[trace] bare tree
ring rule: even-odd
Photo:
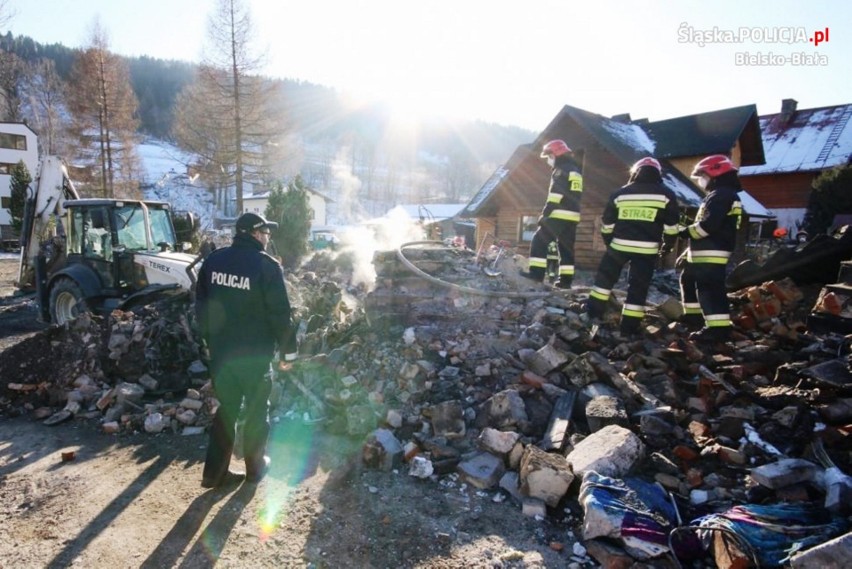
[[[19,122],[22,120],[21,106],[21,100],[19,91],[19,87],[24,70],[24,66],[23,62],[16,54],[0,50],[0,102],[2,102],[2,109],[0,109],[0,116],[4,121]]]
[[[93,175],[90,181],[104,197],[131,196],[138,192],[138,184],[133,180],[139,171],[139,162],[136,156],[137,102],[131,86],[128,66],[123,59],[110,52],[107,34],[96,19],[92,29],[90,44],[76,59],[72,68],[70,86],[68,93],[68,106],[72,116],[72,132],[78,142],[80,154],[77,158],[99,170],[100,177]]]
[[[244,186],[248,180],[261,181],[263,172],[270,170],[270,160],[263,156],[282,147],[283,118],[274,102],[275,88],[273,83],[258,76],[262,59],[252,51],[253,28],[249,12],[241,0],[218,0],[217,8],[210,17],[203,65],[199,69],[195,83],[186,88],[178,99],[174,131],[175,137],[182,147],[201,156],[209,165],[208,170],[217,171],[218,182],[234,183],[236,195],[236,214],[243,211]]]
[[[65,98],[65,84],[56,71],[55,62],[49,59],[42,59],[27,67],[21,88],[21,96],[23,103],[23,113],[26,119],[35,127],[39,134],[38,142],[41,154],[64,154],[64,133],[66,129],[65,118],[67,114],[67,106]]]

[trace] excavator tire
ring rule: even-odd
[[[49,303],[50,316],[53,323],[61,325],[68,321],[89,310],[88,306],[84,299],[82,291],[78,285],[74,280],[67,278],[58,279],[51,289]]]

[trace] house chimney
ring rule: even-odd
[[[784,124],[788,123],[792,118],[796,111],[797,107],[797,101],[793,99],[783,99],[782,104],[780,116],[781,122]]]
[[[611,120],[618,122],[629,124],[631,123],[631,118],[629,113],[622,113],[624,114],[619,114],[611,116]]]

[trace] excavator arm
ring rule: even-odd
[[[62,159],[56,156],[44,156],[40,163],[38,174],[31,188],[25,204],[21,234],[21,256],[17,286],[22,289],[31,289],[36,287],[36,266],[42,243],[56,236],[65,237],[61,219],[65,211],[63,205],[66,199],[78,199],[79,195],[71,182]]]

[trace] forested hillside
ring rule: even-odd
[[[269,122],[279,135],[262,143],[284,149],[278,157],[266,158],[267,166],[257,170],[255,183],[301,175],[312,188],[334,194],[341,181],[335,182],[336,171],[343,167],[358,180],[359,199],[378,202],[375,209],[406,201],[463,201],[472,195],[496,168],[508,158],[518,145],[534,140],[535,133],[519,128],[476,121],[452,121],[434,118],[427,125],[406,121],[410,131],[402,135],[396,131],[393,116],[386,107],[378,104],[353,108],[332,88],[291,79],[258,78],[275,97],[276,119]],[[128,58],[109,53],[129,74],[129,82],[138,104],[134,112],[138,135],[171,141],[182,146],[176,127],[181,97],[195,81],[202,68],[192,63],[143,57]],[[16,71],[0,79],[7,99],[4,120],[27,120],[43,137],[43,127],[28,115],[33,80],[27,77],[35,77],[42,82],[51,74],[67,85],[76,79],[75,89],[67,89],[79,96],[81,88],[74,66],[85,50],[69,48],[59,44],[43,45],[26,36],[15,36],[10,32],[0,37],[0,55],[8,60],[2,67]],[[65,119],[71,114],[65,106],[60,106],[59,117]],[[218,184],[225,208],[228,191]],[[200,109],[200,116],[209,115],[214,110]],[[199,155],[198,163],[203,165],[205,156]],[[69,153],[67,147],[58,152]]]
[[[366,131],[371,128],[380,131],[387,120],[387,112],[378,105],[355,111],[345,109],[335,90],[328,87],[291,79],[269,79],[279,84],[291,116],[291,125],[309,141],[319,138],[336,138],[351,130]],[[186,62],[144,57],[127,58],[133,89],[139,102],[140,132],[163,140],[170,138],[175,100],[179,92],[192,81],[197,65]],[[478,149],[481,156],[489,161],[500,161],[508,156],[518,144],[529,141],[535,136],[532,132],[521,128],[477,121],[424,125],[420,135],[419,143],[423,150],[440,155],[450,154],[461,139]],[[0,38],[0,50],[15,54],[25,62],[33,63],[41,59],[52,59],[61,78],[68,79],[75,55],[80,51],[60,44],[41,44],[26,36],[16,36],[8,32]]]

